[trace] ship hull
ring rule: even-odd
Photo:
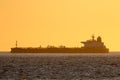
[[[108,49],[102,48],[11,48],[11,53],[107,53],[110,51]]]

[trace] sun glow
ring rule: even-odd
[[[0,43],[0,50],[10,50],[10,48],[15,46],[15,41],[18,40],[18,46],[36,46],[43,45],[41,46],[53,45],[57,46],[61,45],[72,46],[81,46],[80,42],[86,40],[90,38],[93,33],[97,36],[101,36],[107,47],[112,51],[119,51],[120,49],[120,37],[119,39],[120,30],[119,32],[120,26],[120,4],[119,6],[120,1],[118,0],[67,0],[0,0],[0,34],[1,38]]]

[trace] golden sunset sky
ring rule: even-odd
[[[11,47],[15,46],[16,39],[18,42],[18,46],[26,47],[29,46],[33,47],[37,47],[41,45],[44,47],[48,45],[56,45],[54,46],[65,45],[69,47],[76,46],[77,46],[81,47],[82,45],[80,42],[91,38],[92,34],[96,35],[94,36],[100,36],[102,37],[105,44],[110,50],[111,51],[120,51],[120,0],[0,0],[0,47],[0,51],[5,51],[5,50],[9,51]]]

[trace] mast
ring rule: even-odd
[[[15,46],[16,44],[16,49],[18,45],[18,44],[17,40]]]
[[[93,33],[92,38],[93,42],[95,39],[94,40],[95,37]]]

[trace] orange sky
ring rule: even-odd
[[[10,50],[10,48],[15,46],[15,41],[18,40],[18,45],[26,47],[27,46],[34,46],[36,47],[40,45],[47,46],[48,44],[57,46],[63,44],[61,45],[72,46],[81,46],[80,42],[85,40],[90,39],[91,35],[94,34],[97,36],[102,36],[103,40],[108,48],[112,51],[120,51],[120,35],[119,37],[120,31],[120,0],[0,0],[0,37],[1,35],[0,44],[0,49],[1,51]]]

